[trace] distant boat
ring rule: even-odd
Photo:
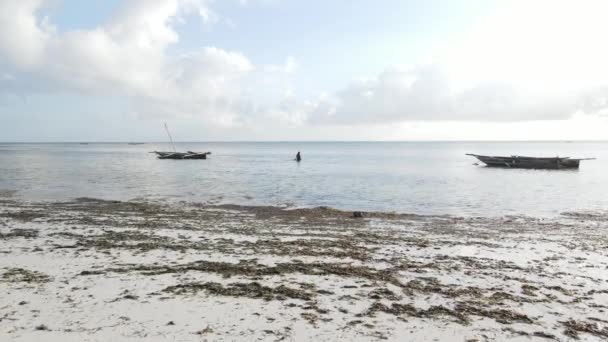
[[[141,145],[145,143],[142,143],[130,142],[130,143],[127,144],[130,145]]]
[[[528,169],[578,169],[581,160],[591,160],[596,158],[577,158],[577,159],[566,157],[553,157],[543,158],[519,156],[502,157],[500,156],[487,156],[472,154],[465,154],[467,155],[475,157],[489,167],[517,168]]]
[[[212,153],[210,152],[199,153],[197,152],[187,151],[186,153],[178,152],[169,152],[153,151],[152,153],[158,154],[157,155],[158,159],[207,159],[207,155]]]
[[[155,153],[159,159],[174,159],[178,160],[193,159],[207,159],[207,155],[211,154],[211,152],[195,152],[191,151],[183,152],[177,152],[174,145],[173,140],[168,128],[166,122],[164,125],[173,149],[175,151],[171,152],[155,151],[149,153]]]

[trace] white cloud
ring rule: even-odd
[[[44,15],[44,8],[53,4],[54,0],[0,0],[0,93],[22,96],[33,93],[72,92],[87,94],[127,96],[130,100],[130,111],[141,117],[193,117],[222,126],[271,124],[270,127],[286,126],[293,127],[308,124],[383,124],[408,121],[520,121],[565,119],[577,112],[591,114],[605,113],[608,106],[608,49],[603,41],[608,24],[602,17],[608,8],[603,1],[579,4],[560,2],[508,2],[493,15],[483,20],[467,35],[437,54],[436,63],[409,67],[394,66],[373,77],[352,82],[340,90],[311,99],[300,98],[294,86],[295,75],[300,69],[298,61],[290,55],[283,63],[255,66],[244,54],[208,46],[180,55],[170,55],[168,50],[180,40],[175,26],[196,15],[207,25],[226,19],[209,8],[210,0],[135,0],[126,2],[108,21],[92,29],[60,31]]]
[[[606,88],[585,88],[564,90],[554,89],[531,88],[508,82],[491,82],[479,83],[469,88],[459,89],[453,85],[444,69],[436,65],[426,65],[408,69],[393,67],[386,70],[376,78],[356,81],[341,91],[319,102],[320,108],[310,117],[314,122],[345,123],[361,123],[380,122],[460,120],[489,121],[514,121],[566,119],[578,111],[591,113],[606,109]]]
[[[7,61],[21,69],[26,68],[32,68],[41,64],[49,37],[53,32],[53,28],[49,26],[45,18],[40,18],[36,15],[36,11],[40,9],[45,0],[27,0],[19,1],[1,0],[0,5],[0,55],[7,59]]]
[[[371,79],[355,81],[321,102],[323,110],[311,113],[312,122],[353,123],[454,120],[487,121],[522,121],[567,119],[576,113],[604,114],[608,109],[608,45],[602,43],[608,30],[608,23],[603,17],[608,11],[608,2],[587,0],[579,2],[557,1],[523,1],[515,0],[502,3],[492,13],[473,26],[470,32],[439,51],[431,59],[434,63],[412,67],[391,67]]]
[[[247,112],[247,100],[243,93],[243,81],[253,68],[249,60],[241,54],[222,50],[214,47],[207,47],[195,53],[185,54],[173,59],[165,65],[162,71],[165,83],[163,88],[156,89],[150,94],[143,94],[134,99],[134,111],[141,117],[153,115],[170,117],[179,116],[194,116],[221,125],[234,125],[243,111]]]
[[[38,17],[38,13],[47,3],[42,0],[13,1],[0,0],[0,69],[6,65],[4,74],[13,76],[0,79],[0,91],[26,95],[33,92],[53,92],[62,91],[92,94],[128,96],[131,100],[131,111],[140,116],[194,116],[221,124],[234,123],[247,101],[242,94],[246,78],[254,68],[252,64],[244,55],[214,47],[204,47],[190,53],[174,56],[168,54],[168,48],[180,40],[173,26],[189,15],[198,15],[205,21],[212,20],[212,11],[201,0],[136,0],[127,2],[106,23],[90,30],[75,30],[59,32]]]

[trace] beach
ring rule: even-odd
[[[565,212],[555,217],[506,216],[488,217],[340,211],[326,207],[291,209],[275,207],[143,200],[117,201],[83,198],[61,201],[25,201],[5,191],[0,200],[0,341],[113,341],[134,340],[159,341],[330,341],[341,340],[490,341],[571,340],[592,341],[608,339],[608,213],[596,211]]]
[[[0,0],[0,342],[25,342],[376,341],[453,342],[608,341],[608,56],[606,43],[608,1],[396,1],[168,0],[81,1],[73,0]]]

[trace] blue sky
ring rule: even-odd
[[[180,0],[0,0],[0,141],[102,141],[163,140],[162,122],[169,122],[179,140],[451,140],[606,139],[608,96],[607,48],[599,42],[608,27],[600,16],[607,7],[602,1],[410,1]]]

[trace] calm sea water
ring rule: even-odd
[[[179,143],[178,150],[213,151],[208,160],[157,160],[149,151],[170,149],[167,144],[128,145],[124,143],[102,144],[0,144],[0,190],[17,190],[15,197],[30,200],[59,200],[84,196],[120,200],[139,198],[261,205],[285,205],[298,207],[327,206],[350,210],[392,211],[425,214],[446,214],[491,216],[513,214],[552,216],[564,211],[608,209],[608,143],[603,142],[356,142],[269,142],[263,143]],[[583,161],[579,171],[556,171],[495,169],[472,165],[477,161],[464,153],[507,155],[598,157],[593,161]],[[293,159],[299,149],[304,160],[297,164]]]

